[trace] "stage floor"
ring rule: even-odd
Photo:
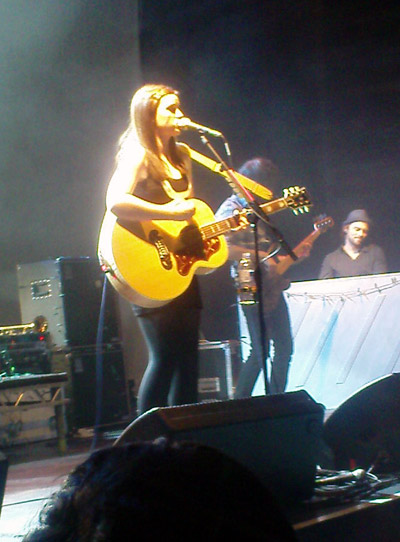
[[[0,519],[0,542],[15,542],[22,539],[25,534],[36,525],[39,512],[50,495],[60,487],[68,474],[74,467],[86,459],[90,453],[92,438],[76,438],[68,444],[68,455],[59,455],[56,441],[49,441],[32,444],[16,446],[3,451],[9,461],[9,465],[4,498]],[[113,439],[103,439],[97,442],[96,448],[112,445]]]

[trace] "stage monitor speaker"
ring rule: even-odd
[[[3,501],[5,490],[7,476],[8,468],[8,461],[5,455],[0,451],[0,515],[1,517],[1,512]]]
[[[394,472],[400,470],[400,373],[394,373],[381,378],[364,387],[339,406],[324,423],[324,439],[332,451],[334,458],[334,467],[338,469],[360,468],[367,469],[374,465],[374,472]]]
[[[316,403],[304,390],[290,393],[233,400],[152,409],[133,421],[116,441],[116,445],[128,442],[154,439],[163,436],[178,441],[192,441],[214,447],[243,464],[258,477],[284,506],[311,497],[313,493],[317,457],[322,439],[324,407]]]

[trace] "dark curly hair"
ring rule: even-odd
[[[181,541],[194,537],[214,541],[235,537],[252,540],[290,541],[295,539],[292,529],[265,488],[252,473],[235,461],[213,448],[193,443],[170,443],[164,438],[156,442],[132,443],[118,447],[107,448],[94,453],[70,474],[61,490],[54,495],[41,512],[39,527],[24,538],[24,542],[119,542],[127,539],[152,540],[171,539]]]

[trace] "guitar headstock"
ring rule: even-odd
[[[319,215],[314,222],[313,226],[315,230],[319,230],[322,233],[326,232],[329,228],[333,227],[334,223],[334,221],[331,217],[324,215]]]
[[[304,213],[309,212],[309,208],[313,205],[305,187],[291,186],[283,190],[283,196],[285,200],[286,205],[291,208],[294,214],[300,214]]]

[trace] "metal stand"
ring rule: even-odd
[[[263,357],[262,364],[265,392],[266,395],[270,393],[267,368],[267,358],[269,354],[269,341],[265,322],[263,302],[263,288],[259,257],[257,226],[258,219],[262,221],[269,229],[279,245],[284,248],[290,257],[295,261],[297,257],[285,240],[282,233],[274,226],[270,222],[268,216],[258,204],[252,195],[240,182],[235,173],[224,161],[203,133],[200,133],[201,140],[213,154],[220,164],[221,170],[226,171],[228,183],[234,191],[241,197],[245,199],[254,216],[254,220],[252,224],[255,242],[255,277],[258,295],[259,319],[260,330],[261,350]]]

